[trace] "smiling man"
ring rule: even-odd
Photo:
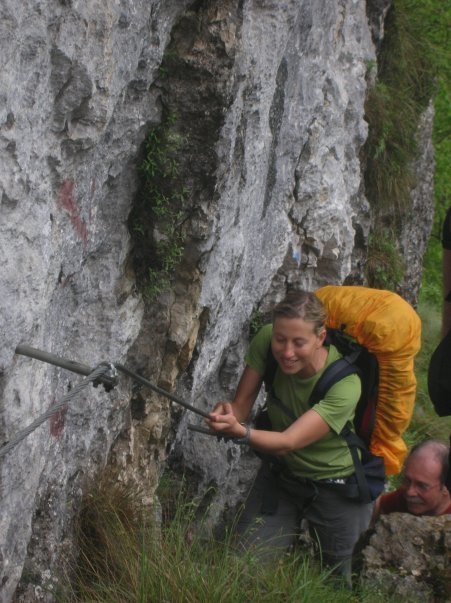
[[[424,515],[435,516],[447,514],[451,514],[451,495],[446,485],[449,466],[449,447],[440,441],[429,439],[413,447],[405,463],[402,485],[395,491],[381,495],[377,500],[374,508],[373,523],[379,515],[397,512],[405,512],[415,515]]]

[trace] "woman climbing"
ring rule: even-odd
[[[206,422],[212,431],[234,437],[236,442],[248,444],[272,462],[264,461],[246,501],[238,523],[239,543],[247,549],[253,547],[265,557],[279,556],[294,543],[302,519],[306,519],[311,533],[316,536],[322,561],[329,566],[334,566],[347,585],[351,586],[351,558],[354,546],[362,532],[366,530],[371,517],[373,504],[347,498],[334,485],[344,483],[354,472],[354,465],[346,441],[340,434],[343,427],[352,421],[361,390],[360,378],[355,374],[349,375],[331,387],[325,396],[312,408],[308,402],[315,384],[327,366],[341,356],[333,345],[325,346],[327,314],[324,306],[315,294],[303,291],[291,291],[273,310],[272,324],[265,325],[254,337],[245,357],[246,365],[232,402],[218,402]],[[265,374],[269,345],[277,364],[272,390],[267,401],[271,429],[254,429],[247,424]]]

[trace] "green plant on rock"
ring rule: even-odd
[[[382,289],[395,290],[398,284],[403,278],[405,268],[403,259],[396,245],[393,233],[387,232],[374,232],[370,237],[368,247],[368,255],[365,267],[365,273],[368,284],[371,287]]]
[[[365,106],[365,113],[369,126],[368,137],[364,148],[365,172],[365,192],[372,209],[373,225],[368,245],[368,257],[366,267],[366,276],[370,286],[395,290],[403,277],[404,266],[396,245],[396,240],[400,232],[405,215],[410,211],[410,194],[416,185],[415,162],[419,153],[417,133],[421,118],[436,92],[436,79],[437,67],[436,56],[425,23],[424,4],[418,0],[394,0],[386,18],[384,38],[378,54],[377,77],[368,76],[376,81],[368,94]]]
[[[163,119],[161,124],[149,131],[144,144],[144,156],[140,169],[142,180],[138,199],[130,218],[131,231],[135,242],[135,261],[138,277],[144,297],[148,302],[170,287],[174,275],[183,255],[186,235],[184,229],[187,218],[187,206],[190,190],[185,184],[180,174],[180,159],[186,140],[177,132],[177,115],[169,114]]]
[[[441,311],[443,301],[441,228],[445,214],[451,203],[451,171],[450,167],[451,153],[451,50],[450,38],[451,8],[450,3],[439,0],[425,0],[423,10],[423,21],[428,24],[425,28],[434,50],[434,56],[438,66],[437,83],[438,92],[434,100],[434,108],[435,112],[433,138],[435,157],[434,190],[435,206],[434,225],[424,260],[423,279],[420,298],[432,304]]]
[[[257,310],[252,313],[250,320],[249,327],[249,337],[251,338],[258,332],[261,327],[269,321],[267,316],[258,310]]]
[[[386,84],[379,82],[369,93],[366,109],[367,118],[372,127],[368,142],[369,153],[365,178],[366,190],[369,201],[378,211],[390,209],[397,216],[402,216],[408,204],[410,193],[415,184],[415,180],[412,170],[412,164],[416,147],[415,133],[419,116],[415,116],[413,105],[407,99],[402,107],[396,105],[392,96],[395,91],[390,91]],[[398,113],[406,110],[410,115],[406,123],[403,116]]]
[[[419,0],[395,0],[387,15],[384,39],[379,52],[376,84],[370,89],[365,106],[366,119],[369,125],[368,138],[364,149],[366,162],[365,182],[366,194],[377,219],[389,211],[394,217],[394,221],[401,219],[409,206],[410,192],[415,185],[415,178],[412,168],[418,154],[417,133],[420,118],[435,93],[435,78],[434,53],[424,29],[424,21],[417,16]]]
[[[147,279],[143,293],[145,298],[150,301],[158,295],[168,289],[171,283],[171,278],[182,257],[184,249],[183,239],[180,236],[180,240],[174,239],[159,243],[158,248],[158,253],[161,258],[161,264],[159,268],[155,268],[149,267],[148,272]]]

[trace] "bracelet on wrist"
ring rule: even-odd
[[[246,432],[244,436],[239,438],[235,438],[233,439],[234,443],[241,445],[246,445],[249,443],[250,437],[250,429],[251,429],[249,425],[245,423],[240,423],[246,428]]]

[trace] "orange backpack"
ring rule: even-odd
[[[327,327],[342,330],[370,351],[377,358],[379,369],[379,380],[375,422],[370,441],[370,450],[373,454],[383,457],[387,476],[400,472],[408,449],[402,437],[412,418],[416,392],[416,380],[414,372],[414,358],[421,346],[421,321],[413,308],[397,294],[389,291],[356,286],[330,286],[320,287],[315,293],[323,303],[328,313]]]

